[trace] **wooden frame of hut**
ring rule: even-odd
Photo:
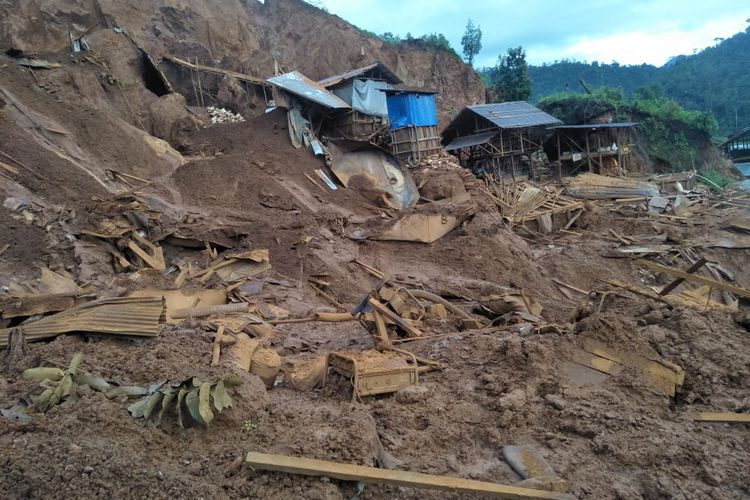
[[[461,111],[442,133],[443,142],[445,150],[458,157],[463,166],[470,169],[477,175],[491,174],[500,177],[531,177],[531,155],[542,149],[547,126],[562,123],[558,119],[523,101],[468,106]]]
[[[631,154],[634,147],[631,130],[639,123],[631,122],[614,122],[610,123],[574,125],[562,125],[549,128],[555,132],[555,138],[557,158],[550,158],[558,161],[558,179],[578,173],[583,167],[587,171],[603,175],[613,176],[624,175],[631,167]]]
[[[348,71],[341,74],[332,76],[318,82],[323,87],[337,96],[351,106],[351,110],[344,113],[337,113],[326,125],[325,133],[328,137],[357,140],[372,140],[376,135],[388,132],[388,112],[386,96],[382,91],[390,88],[394,85],[402,83],[401,79],[381,62],[377,61],[366,66]]]
[[[438,154],[442,151],[441,138],[438,128],[438,117],[435,99],[436,91],[402,88],[395,88],[384,91],[387,97],[388,115],[390,130],[387,141],[392,153],[400,163],[418,164],[425,157]]]

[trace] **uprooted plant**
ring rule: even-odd
[[[157,425],[161,423],[162,417],[171,407],[175,410],[178,426],[183,429],[183,408],[187,408],[187,413],[193,420],[208,427],[214,418],[211,402],[213,400],[213,407],[218,413],[232,406],[233,402],[227,391],[227,387],[234,387],[241,384],[240,378],[236,375],[225,375],[215,382],[202,382],[196,378],[192,378],[175,385],[166,386],[162,384],[145,396],[129,406],[128,410],[134,418],[142,418],[146,421],[154,420]]]
[[[101,377],[77,371],[84,354],[76,353],[66,370],[53,367],[40,367],[28,369],[23,372],[23,378],[38,382],[45,388],[42,394],[30,397],[30,406],[25,401],[23,407],[30,407],[28,413],[43,413],[66,400],[75,400],[78,396],[78,387],[86,385],[96,391],[103,393],[110,399],[123,396],[139,399],[129,406],[128,410],[134,418],[160,425],[165,414],[171,410],[175,413],[178,427],[184,428],[183,414],[202,425],[209,426],[215,417],[214,410],[218,413],[232,406],[233,402],[227,391],[228,388],[239,386],[242,382],[239,376],[232,374],[225,375],[213,382],[203,382],[196,377],[191,378],[180,383],[170,385],[163,381],[147,387],[133,386],[123,386],[106,380]]]

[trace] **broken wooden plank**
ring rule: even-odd
[[[739,413],[727,412],[721,413],[704,412],[693,415],[693,420],[698,422],[719,423],[746,423],[750,424],[750,413]]]
[[[572,361],[582,365],[607,374],[614,375],[621,373],[623,366],[639,371],[650,384],[668,396],[675,396],[676,388],[684,383],[685,373],[681,367],[667,361],[658,361],[649,359],[637,353],[614,350],[602,343],[591,339],[583,339],[583,350],[574,351],[571,357]]]
[[[738,308],[728,305],[726,305],[710,300],[697,301],[694,297],[689,297],[686,295],[671,295],[661,296],[649,289],[642,288],[616,280],[606,280],[605,282],[613,286],[627,290],[633,293],[665,303],[680,306],[688,306],[703,309],[714,309],[726,311],[736,311]]]
[[[135,230],[131,235],[132,240],[128,242],[128,248],[144,261],[147,265],[158,271],[162,272],[166,272],[166,265],[161,247],[155,245],[139,235]],[[138,245],[139,244],[148,249],[152,253],[150,254]]]
[[[581,208],[573,215],[564,227],[563,229],[566,230],[570,229],[584,211],[584,210],[585,209]]]
[[[663,288],[659,293],[659,295],[663,296],[668,294],[678,286],[686,280],[683,278],[678,278]],[[696,272],[704,265],[708,262],[705,258],[701,258],[690,266],[685,272],[692,274]]]
[[[7,319],[19,317],[33,316],[39,314],[62,311],[71,308],[75,305],[75,296],[71,294],[44,294],[42,295],[32,295],[20,297],[12,297],[0,300],[0,311],[2,311],[2,318]]]
[[[407,333],[411,337],[422,337],[423,333],[388,308],[384,304],[371,297],[368,300],[368,304],[381,314],[392,321]]]
[[[362,481],[368,483],[379,483],[407,487],[437,490],[468,494],[473,493],[501,499],[544,499],[567,500],[576,498],[568,494],[544,491],[473,480],[396,470],[385,469],[297,457],[249,452],[245,460],[253,469],[282,472],[310,476],[323,476],[348,481]]]
[[[635,261],[640,265],[654,271],[676,276],[688,281],[692,281],[719,290],[723,290],[733,294],[747,298],[750,298],[750,291],[742,288],[737,287],[711,279],[696,275],[646,260],[640,259]]]
[[[586,351],[629,367],[640,370],[650,377],[657,377],[667,380],[676,385],[681,385],[684,383],[685,373],[683,369],[677,365],[668,362],[652,360],[634,352],[619,351],[611,348],[600,342],[590,339],[584,339],[583,344]]]

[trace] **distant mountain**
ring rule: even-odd
[[[604,86],[622,88],[627,96],[632,96],[639,88],[650,87],[649,92],[661,93],[677,101],[688,109],[713,112],[719,124],[721,133],[726,135],[735,130],[750,126],[750,26],[747,30],[693,55],[675,57],[662,67],[650,65],[628,66],[616,64],[586,63],[566,60],[528,68],[533,83],[532,100],[536,100],[559,91],[584,92],[580,80],[593,87]]]

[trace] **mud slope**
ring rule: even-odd
[[[431,88],[439,91],[441,112],[446,115],[461,109],[462,105],[484,102],[484,87],[478,76],[471,68],[447,53],[427,49],[416,43],[406,46],[394,47],[365,34],[340,18],[326,13],[299,0],[267,0],[264,4],[257,1],[225,0],[217,2],[204,2],[192,0],[160,0],[145,2],[130,0],[5,0],[0,2],[0,43],[4,50],[11,46],[30,52],[50,53],[64,50],[68,44],[68,27],[77,27],[80,32],[97,23],[103,28],[123,27],[156,58],[168,54],[197,57],[203,61],[264,77],[272,74],[274,56],[285,70],[296,69],[317,80],[377,60],[382,60],[401,76],[408,85]]]

